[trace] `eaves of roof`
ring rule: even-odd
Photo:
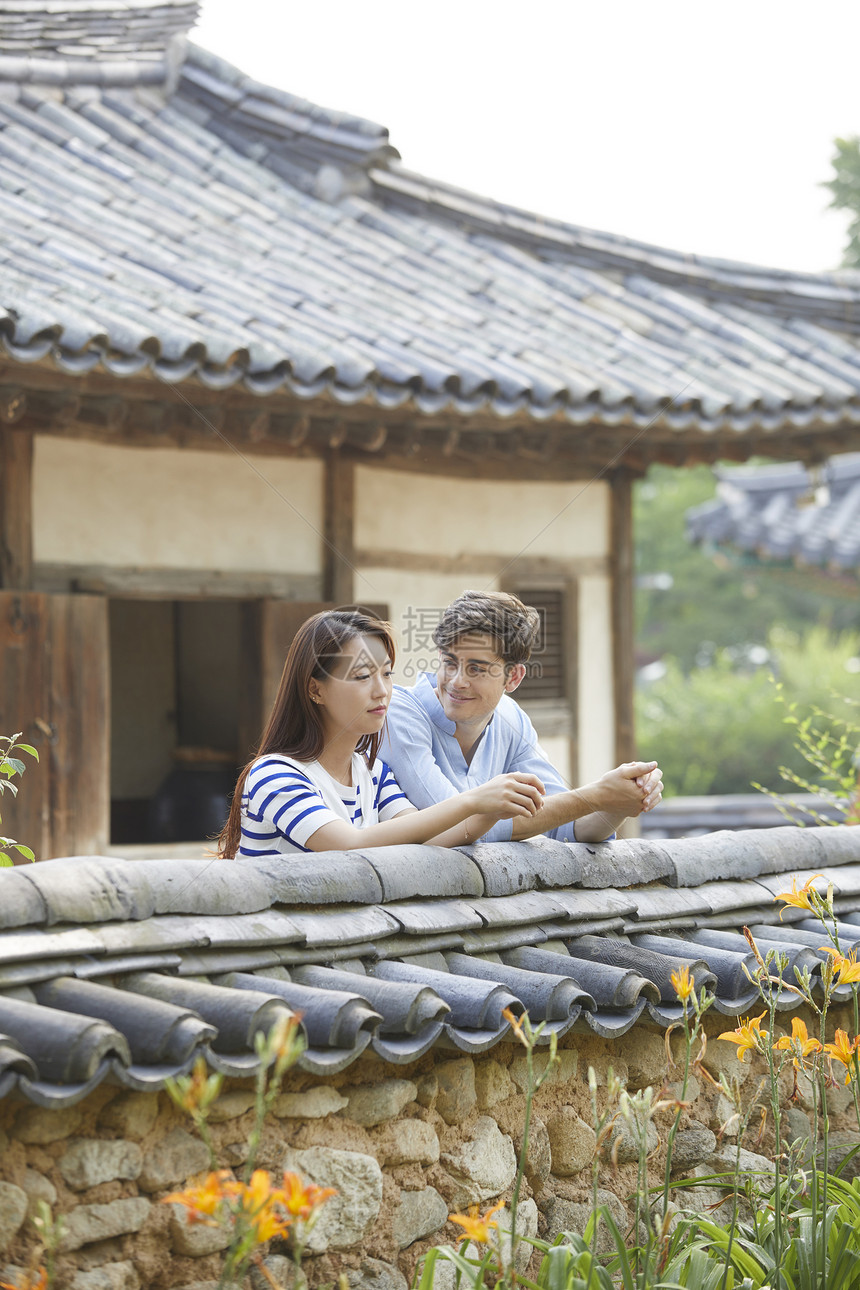
[[[256,1068],[254,1035],[298,1011],[308,1044],[300,1064],[315,1074],[336,1074],[369,1050],[393,1065],[408,1065],[438,1043],[468,1053],[483,1053],[510,1036],[508,1010],[544,1024],[542,1042],[576,1029],[618,1039],[643,1016],[665,1029],[681,1016],[670,975],[686,963],[697,985],[716,993],[715,1010],[731,1017],[748,1010],[757,998],[748,976],[751,950],[738,929],[749,924],[765,949],[774,945],[817,982],[824,956],[821,927],[806,922],[804,909],[787,907],[783,924],[775,898],[796,876],[832,886],[842,946],[860,945],[860,828],[781,828],[682,839],[617,841],[596,845],[558,843],[482,844],[459,851],[410,846],[246,862],[73,857],[0,872],[0,1096],[18,1095],[45,1107],[71,1106],[106,1078],[143,1092],[189,1070],[201,1054],[212,1069],[242,1077]],[[778,996],[781,1010],[797,1007],[798,995],[787,989]]]
[[[860,274],[804,275],[688,256],[538,217],[413,174],[400,166],[383,128],[258,84],[222,60],[191,46],[174,94],[120,85],[44,85],[31,75],[7,80],[0,95],[0,214],[4,223],[0,340],[8,358],[23,365],[49,359],[72,377],[99,370],[120,378],[148,374],[170,384],[194,379],[216,391],[241,386],[251,392],[407,409],[426,416],[511,418],[686,433],[853,432],[860,420]]]
[[[809,471],[799,462],[721,471],[718,497],[686,512],[686,534],[691,541],[728,545],[766,560],[792,562],[799,567],[823,567],[838,575],[860,575],[860,453],[847,453]]]

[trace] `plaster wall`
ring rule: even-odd
[[[38,435],[35,441],[33,492],[34,560],[39,563],[69,565],[236,571],[319,573],[322,567],[323,463],[317,460],[257,458],[252,465],[230,453],[118,446]]]
[[[579,581],[579,676],[578,713],[580,782],[584,784],[597,778],[615,764],[611,597],[610,579],[605,575],[586,575]]]
[[[609,547],[609,485],[604,482],[570,481],[565,482],[464,480],[360,467],[356,471],[355,543],[359,549],[392,550],[424,555],[430,552],[446,556],[477,554],[498,556],[500,574],[507,558],[551,557],[560,560],[607,555]]]

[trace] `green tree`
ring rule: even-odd
[[[853,268],[860,268],[860,137],[855,136],[847,139],[837,138],[835,142],[836,153],[832,161],[835,176],[824,184],[832,194],[831,207],[849,212],[851,216],[848,228],[848,243],[843,256],[843,266]]]

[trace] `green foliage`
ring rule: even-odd
[[[663,768],[666,794],[748,793],[753,782],[778,793],[786,776],[797,786],[809,780],[806,754],[794,744],[798,732],[797,711],[832,713],[835,721],[851,721],[847,703],[835,697],[845,692],[860,654],[860,632],[845,632],[834,639],[824,628],[816,627],[802,636],[775,626],[765,641],[785,704],[797,706],[789,709],[777,702],[769,666],[740,671],[727,649],[719,652],[710,667],[696,668],[687,676],[677,660],[667,659],[667,675],[637,693],[637,726],[639,746]],[[805,729],[811,739],[818,739],[811,726]]]
[[[848,228],[848,243],[843,258],[843,266],[855,268],[860,267],[860,138],[855,136],[847,139],[836,138],[835,143],[836,152],[833,160],[834,178],[823,185],[831,190],[832,196],[831,207],[850,212],[851,218]]]
[[[856,587],[848,594],[843,586],[816,573],[804,573],[765,563],[754,563],[708,551],[685,540],[685,511],[715,496],[716,486],[712,470],[704,465],[685,469],[654,466],[635,489],[634,516],[637,576],[640,584],[635,595],[637,649],[641,657],[675,656],[684,674],[722,650],[731,649],[741,656],[748,645],[765,645],[769,625],[777,623],[801,633],[816,623],[836,633],[858,626]],[[672,587],[654,586],[656,575],[671,575]]]
[[[786,766],[779,767],[782,779],[804,794],[814,794],[829,805],[843,807],[848,804],[844,822],[850,824],[860,824],[860,725],[815,706],[804,713],[798,704],[787,700],[781,683],[776,683],[776,698],[785,713],[783,721],[792,731],[795,751],[803,758],[809,768],[803,775]],[[793,800],[754,783],[754,787],[765,792],[775,800],[786,817],[796,823],[802,811]],[[816,824],[838,823],[842,812],[827,816],[815,810],[813,814]],[[855,701],[844,697],[842,703],[853,709],[860,707]]]
[[[21,731],[12,736],[0,736],[0,797],[7,791],[13,796],[17,796],[19,786],[15,781],[16,776],[20,779],[26,768],[26,764],[15,754],[26,753],[38,762],[39,755],[36,749],[28,744],[16,742],[21,739]],[[14,862],[8,851],[13,848],[30,861],[36,860],[33,851],[27,846],[7,837],[0,837],[0,866],[12,866]]]

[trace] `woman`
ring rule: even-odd
[[[290,646],[275,703],[255,757],[239,777],[227,822],[219,840],[219,855],[242,858],[422,842],[453,846],[474,842],[499,820],[535,814],[543,801],[543,784],[532,774],[506,774],[417,812],[408,802],[389,769],[377,756],[392,690],[393,642],[389,626],[359,611],[337,610],[320,613],[304,622]]]

